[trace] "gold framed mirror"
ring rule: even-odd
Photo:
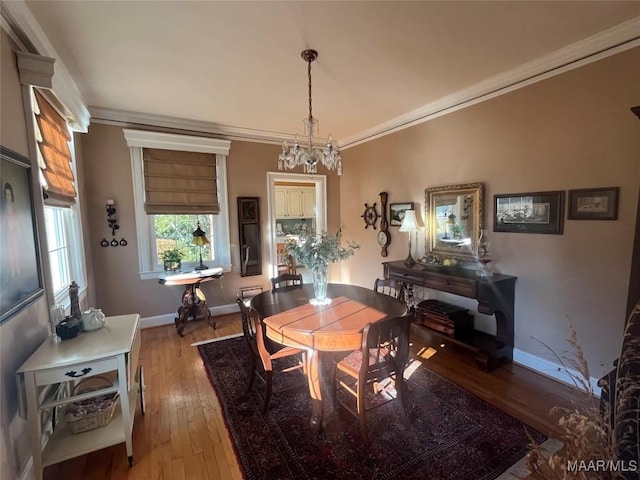
[[[425,189],[425,256],[422,261],[429,264],[429,257],[453,257],[462,260],[473,260],[477,251],[477,244],[480,232],[484,224],[484,183],[478,182],[465,184],[433,187]]]

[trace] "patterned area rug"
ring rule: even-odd
[[[395,401],[370,411],[368,423],[371,446],[363,447],[357,418],[338,406],[327,416],[325,430],[319,435],[310,430],[311,403],[304,377],[290,374],[275,375],[275,381],[299,382],[300,387],[272,396],[270,408],[266,415],[261,414],[263,385],[258,381],[250,393],[246,392],[249,368],[249,350],[242,336],[198,345],[204,364],[222,406],[225,420],[246,479],[372,479],[489,480],[494,479],[525,455],[529,441],[526,430],[538,444],[547,439],[544,435],[469,393],[420,364],[408,378],[407,413],[411,423],[407,426],[401,421]],[[274,382],[274,390],[280,387]]]

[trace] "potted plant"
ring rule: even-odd
[[[176,247],[177,248],[168,249],[161,253],[161,257],[164,263],[164,270],[173,272],[181,270],[181,260],[184,254],[181,249]]]
[[[451,224],[450,229],[454,237],[454,239],[461,239],[463,234],[464,234],[465,230],[463,226],[459,224]]]
[[[285,247],[287,252],[297,263],[305,266],[311,270],[313,279],[315,297],[309,302],[315,305],[329,304],[331,300],[326,298],[328,264],[345,260],[354,254],[359,245],[353,242],[349,242],[345,245],[341,245],[341,229],[334,235],[324,231],[319,234],[313,234],[306,230],[301,230],[297,240],[290,241]]]

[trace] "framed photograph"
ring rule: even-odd
[[[30,161],[22,155],[0,146],[0,184],[2,188],[2,196],[0,200],[0,265],[0,323],[4,322],[33,302],[44,293],[41,275],[39,252],[31,189],[31,168]]]
[[[617,215],[619,187],[608,187],[606,188],[583,189],[569,190],[569,202],[568,219],[573,220],[617,220]]]
[[[413,202],[406,202],[404,203],[391,203],[389,209],[390,207],[390,212],[389,216],[390,220],[389,222],[390,226],[401,226],[405,211],[413,209]]]
[[[541,192],[494,195],[494,232],[538,233],[543,234],[563,234],[563,226],[564,191],[550,191],[548,192]]]

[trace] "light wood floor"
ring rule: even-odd
[[[217,317],[218,328],[214,331],[203,321],[190,321],[185,328],[185,337],[178,336],[173,325],[142,330],[141,362],[144,367],[146,390],[146,415],[142,416],[138,406],[133,434],[134,466],[129,468],[124,443],[45,468],[44,477],[48,480],[114,480],[118,479],[153,480],[243,479],[220,410],[220,406],[203,366],[201,358],[193,343],[213,338],[236,334],[242,331],[239,314]],[[570,388],[516,365],[506,365],[491,373],[479,371],[470,355],[463,355],[449,347],[441,348],[439,341],[433,343],[436,353],[427,359],[425,354],[421,359],[430,368],[524,422],[548,435],[553,433],[554,426],[548,414],[552,406],[569,404],[573,392]],[[415,351],[424,351],[424,342],[415,340],[414,345]]]

